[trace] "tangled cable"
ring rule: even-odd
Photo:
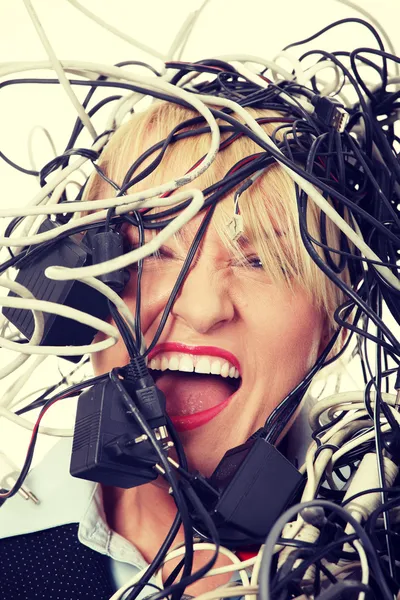
[[[240,573],[237,582],[200,596],[203,600],[244,595],[277,600],[293,598],[392,598],[400,589],[398,544],[400,495],[397,480],[400,457],[400,341],[383,316],[384,306],[400,326],[400,269],[399,58],[386,48],[379,31],[363,18],[341,19],[310,37],[285,47],[275,61],[249,55],[222,56],[189,63],[179,59],[202,8],[188,18],[166,56],[146,46],[142,48],[164,63],[158,68],[139,61],[124,61],[115,66],[57,59],[29,0],[24,1],[48,56],[48,61],[0,64],[0,86],[63,86],[78,114],[65,149],[44,166],[20,165],[9,158],[4,147],[0,157],[24,176],[37,178],[41,190],[24,207],[2,206],[0,214],[8,222],[0,239],[3,255],[0,283],[10,293],[0,298],[2,313],[0,346],[19,355],[0,370],[0,378],[5,379],[18,368],[22,376],[8,387],[0,403],[0,415],[33,431],[24,466],[13,487],[0,492],[3,501],[20,491],[30,467],[38,434],[71,435],[69,431],[41,427],[41,418],[52,405],[106,379],[93,378],[65,388],[65,379],[21,408],[19,394],[39,361],[53,354],[77,362],[81,356],[111,348],[121,337],[132,360],[147,356],[159,339],[219,202],[233,191],[231,234],[233,240],[243,232],[241,203],[248,189],[276,163],[293,182],[302,244],[313,262],[347,299],[335,311],[336,330],[315,365],[269,416],[263,428],[254,435],[276,445],[317,373],[345,353],[353,341],[364,379],[365,391],[334,395],[317,403],[308,415],[314,436],[300,471],[305,481],[297,503],[281,515],[266,539],[253,539],[261,548],[253,558],[243,561],[221,545],[215,523],[203,504],[196,485],[209,485],[202,475],[190,473],[181,443],[169,421],[168,430],[178,453],[178,462],[172,461],[137,406],[130,405],[136,423],[158,457],[157,469],[172,487],[179,514],[151,566],[112,597],[133,600],[158,572],[157,591],[150,592],[153,600],[169,597],[178,600],[187,586],[203,577],[230,572]],[[183,122],[129,165],[122,183],[113,181],[102,166],[102,153],[128,116],[151,97],[192,110],[194,117]],[[203,216],[150,345],[146,347],[141,326],[141,278],[145,260],[198,214]],[[205,135],[211,141],[207,152],[186,172],[175,173],[173,179],[137,192],[134,187],[157,170],[165,155],[184,139]],[[351,52],[311,50],[299,56],[294,54],[302,45],[345,23],[369,29],[377,48],[358,47]],[[223,178],[200,191],[195,180],[208,170],[220,152],[244,135],[255,143],[260,151],[230,166]],[[127,225],[138,229],[138,246],[105,251],[97,236],[120,234]],[[89,200],[84,197],[90,169],[115,192],[114,196]],[[136,310],[133,316],[120,295],[129,277],[136,277]],[[194,552],[213,548],[214,556],[202,569],[192,573]],[[320,212],[318,240],[309,229],[308,208],[315,204]],[[182,555],[182,560],[163,586],[160,578],[164,563]],[[169,552],[181,523],[185,532],[185,547]],[[329,244],[329,228],[332,223],[339,229],[340,248]],[[232,566],[214,569],[218,551],[231,558]],[[109,110],[102,132],[95,129],[91,118]],[[193,511],[202,525],[202,538],[193,543]],[[345,345],[332,357],[332,352],[343,328],[349,332]],[[270,110],[275,116],[253,118],[248,109]],[[77,307],[68,300],[78,289],[86,299]],[[20,416],[34,409],[41,409],[35,424]],[[54,71],[56,77],[25,77],[38,70]],[[74,0],[67,0],[89,18],[100,20]],[[86,129],[93,140],[90,147],[82,147],[81,138]],[[83,86],[88,92],[80,104],[73,90]],[[281,55],[292,63],[291,73],[276,61]],[[42,274],[33,284],[29,273],[40,264]],[[380,82],[369,83],[361,74],[369,69]],[[96,94],[110,88],[110,96],[98,100]],[[94,331],[102,332],[102,340],[92,344]],[[262,126],[267,123],[276,127],[270,136]],[[312,66],[304,67],[309,56],[316,59]],[[110,379],[121,388],[117,372]],[[147,242],[145,231],[156,232]],[[104,320],[111,313],[114,325]]]

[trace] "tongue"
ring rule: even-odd
[[[157,386],[165,393],[167,404],[167,410],[170,416],[180,416],[189,415],[209,409],[218,405],[227,399],[234,392],[234,387],[227,380],[217,376],[192,373],[188,374],[180,372],[167,372],[157,379]]]

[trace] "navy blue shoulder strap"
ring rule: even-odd
[[[37,532],[13,537],[0,540],[0,600],[28,600],[37,598],[49,600],[108,600],[115,591],[109,566],[109,558],[81,544],[78,538],[78,524],[69,524]]]

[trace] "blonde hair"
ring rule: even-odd
[[[240,196],[239,204],[244,223],[244,236],[254,248],[270,278],[275,282],[291,286],[292,281],[297,282],[309,294],[315,306],[322,311],[332,332],[338,327],[333,318],[334,311],[345,299],[344,295],[336,285],[330,281],[310,257],[301,240],[298,211],[294,182],[278,163],[274,163]],[[120,186],[129,167],[144,151],[165,138],[179,124],[198,115],[193,111],[171,103],[157,101],[146,111],[134,115],[115,132],[102,153],[99,165],[108,177]],[[210,133],[185,138],[169,145],[159,166],[147,177],[129,190],[135,192],[181,176],[191,169],[208,150],[210,142]],[[234,164],[247,156],[264,151],[256,143],[243,134],[219,153],[210,167],[189,185],[203,189],[222,179]],[[232,241],[227,232],[227,226],[234,212],[233,189],[217,205],[211,224],[216,228],[223,242],[240,258],[244,258],[239,245]],[[85,194],[86,199],[105,198],[115,195],[115,190],[95,172],[89,181]],[[310,234],[320,241],[320,209],[309,199],[307,209],[307,223]],[[340,232],[328,218],[326,225],[328,245],[338,249]],[[285,117],[278,112],[262,109],[246,109],[254,118],[267,117]],[[263,123],[263,128],[270,136],[280,123]],[[155,158],[156,153],[144,161],[134,176],[141,172]],[[350,283],[347,268],[339,275],[345,282]],[[204,124],[189,126],[186,130],[200,128]],[[338,263],[338,257],[333,256],[334,263]],[[283,138],[280,130],[276,138]],[[224,133],[222,139],[231,134]],[[322,256],[321,248],[316,250]]]

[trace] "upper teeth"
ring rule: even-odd
[[[193,372],[205,374],[215,374],[224,377],[239,378],[239,371],[230,362],[220,358],[211,356],[184,354],[167,352],[169,353],[160,353],[149,361],[149,368],[155,370],[171,370],[187,372]]]

